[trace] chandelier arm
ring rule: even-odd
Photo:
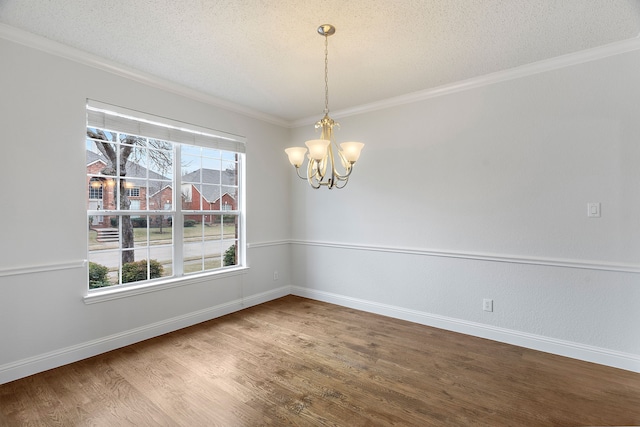
[[[324,158],[319,164],[319,169],[321,169],[321,180],[325,175],[326,177],[327,167],[329,163],[326,154]]]
[[[298,177],[304,180],[308,179],[307,178],[306,176],[302,176],[300,173],[300,167],[296,166],[295,167],[296,173]]]
[[[344,184],[340,186],[340,185],[335,184],[335,188],[337,189],[341,189],[345,187],[348,183],[349,182],[348,179],[344,179],[346,180],[342,180],[338,182],[343,182]]]
[[[310,186],[315,189],[319,189],[322,184],[322,181],[324,177],[324,171],[321,170],[321,166],[317,160],[309,159],[307,171],[307,176],[306,178]],[[314,185],[314,181],[318,183]],[[314,165],[316,166],[314,170]]]
[[[343,181],[347,180],[351,174],[351,173],[353,169],[353,163],[349,162],[347,162],[343,155],[337,146],[337,145],[334,140],[335,147],[338,148],[338,154],[342,160],[346,163],[348,163],[348,166],[344,168],[345,173],[344,174],[340,174],[335,166],[335,162],[332,163],[333,171],[333,172],[332,176],[336,179]],[[344,167],[344,162],[343,165]]]
[[[321,180],[323,179],[319,179],[317,175],[309,175],[307,179],[308,182],[311,187],[315,189],[319,189],[322,185],[326,185],[327,184]]]
[[[330,161],[331,173],[331,177],[329,181],[329,188],[332,188],[335,184],[335,180],[337,173],[335,166],[335,162],[334,155],[332,147],[332,144],[329,144],[328,149],[328,154]]]
[[[336,172],[334,174],[335,178],[340,181],[347,181],[350,176],[353,169],[351,167],[345,175],[342,175]]]
[[[319,181],[317,181],[317,184],[314,184],[313,179],[310,177],[308,180],[309,185],[314,189],[319,189],[323,183]]]

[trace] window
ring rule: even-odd
[[[89,189],[89,199],[97,200],[101,200],[103,196],[103,189],[102,182],[97,178],[90,178]]]
[[[127,188],[126,190],[128,198],[129,197],[140,197],[140,188],[138,187],[135,187],[131,188]]]
[[[239,137],[88,100],[87,109],[86,149],[88,190],[87,194],[89,282],[90,289],[164,278],[178,278],[197,273],[213,272],[243,265],[244,245],[243,185],[242,177],[245,142]]]

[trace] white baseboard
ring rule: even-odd
[[[457,319],[399,307],[301,287],[293,286],[291,294],[296,295],[390,317],[483,338],[576,359],[640,373],[640,356],[548,337]]]
[[[5,383],[50,369],[61,366],[132,344],[190,326],[288,295],[292,289],[289,285],[280,288],[265,292],[248,296],[201,310],[101,338],[6,364],[0,366],[0,385]]]

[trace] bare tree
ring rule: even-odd
[[[147,142],[146,138],[128,135],[121,141],[120,149],[118,154],[116,142],[117,134],[97,129],[87,128],[87,136],[93,139],[97,148],[107,159],[107,165],[102,169],[101,174],[115,177],[119,173],[119,187],[120,201],[119,206],[120,210],[129,210],[131,205],[126,186],[128,167],[140,157],[141,150],[135,148],[145,146]],[[158,166],[160,170],[165,171],[171,166],[171,155],[166,151],[170,146],[169,142],[156,140],[148,140],[150,148],[158,148],[163,150],[147,150],[150,161]],[[122,249],[130,249],[134,248],[134,235],[133,226],[130,215],[120,215]],[[122,265],[135,261],[133,250],[123,250],[122,255]]]

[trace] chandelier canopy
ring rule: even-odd
[[[328,66],[328,36],[335,34],[335,27],[328,24],[320,25],[317,30],[320,35],[325,37],[325,102],[324,117],[314,125],[316,129],[321,129],[320,139],[311,140],[304,142],[309,151],[308,156],[306,147],[293,147],[285,149],[291,164],[296,168],[296,172],[299,177],[308,181],[312,188],[317,189],[325,185],[328,189],[336,188],[340,189],[346,185],[353,170],[353,166],[358,159],[364,144],[360,142],[342,142],[339,148],[333,136],[334,127],[339,128],[339,124],[329,117]],[[336,160],[334,156],[334,147],[339,158],[343,173],[339,173],[336,167]],[[306,156],[308,160],[306,176],[300,174],[300,169],[305,160]]]

